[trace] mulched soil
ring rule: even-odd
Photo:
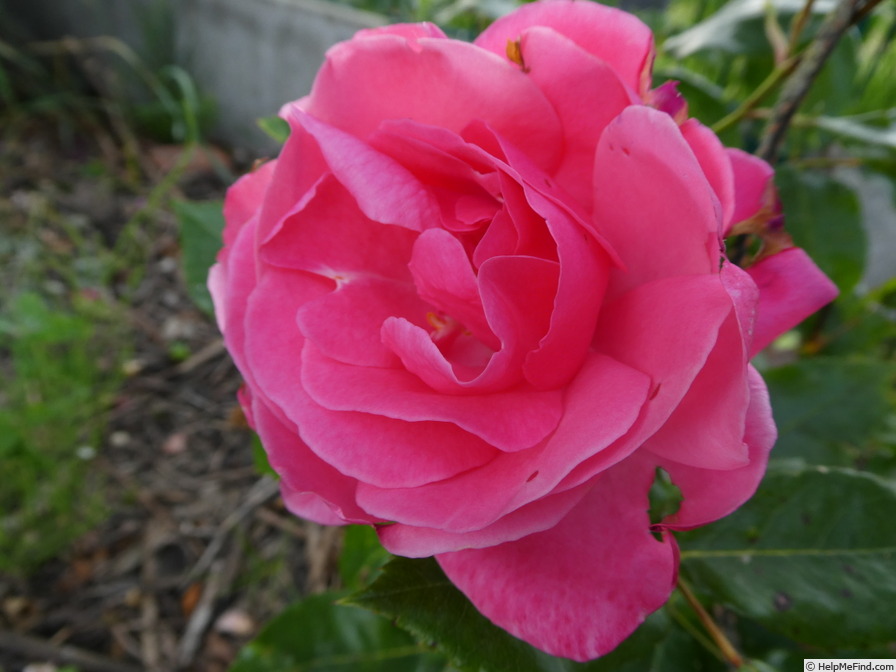
[[[196,309],[186,292],[180,271],[177,223],[170,211],[162,207],[146,221],[146,270],[137,288],[119,294],[128,297],[126,311],[132,338],[126,380],[109,413],[108,429],[94,464],[103,476],[111,515],[62,554],[24,578],[0,575],[0,672],[50,670],[69,663],[82,672],[194,670],[200,672],[225,671],[241,647],[270,618],[298,596],[325,589],[335,581],[333,568],[341,537],[338,530],[318,527],[290,516],[281,505],[276,483],[253,467],[250,433],[234,399],[240,382],[212,319]],[[60,208],[89,218],[111,243],[125,221],[143,206],[153,182],[101,193],[82,168],[89,160],[115,161],[92,146],[62,147],[43,131],[12,144],[0,145],[4,169],[17,164],[15,175],[0,175],[0,195],[40,190]],[[197,200],[221,198],[225,186],[205,161],[190,168],[173,194]],[[145,146],[143,156],[170,157],[176,148]],[[171,356],[174,343],[191,354],[180,362]],[[145,166],[158,179],[165,169]]]

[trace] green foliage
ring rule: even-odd
[[[211,298],[206,285],[208,273],[222,244],[222,232],[224,228],[224,221],[221,202],[201,202],[177,201],[172,204],[179,223],[182,254],[182,266],[189,294],[198,307],[211,316],[214,311]]]
[[[862,649],[886,646],[896,631],[896,613],[891,606],[896,598],[896,516],[896,484],[871,474],[836,468],[776,466],[770,469],[758,493],[736,513],[706,528],[681,535],[682,569],[705,599],[723,604],[738,613],[796,641],[828,651],[847,648]]]
[[[0,369],[0,473],[4,474],[0,494],[0,572],[25,572],[55,554],[98,521],[103,512],[102,490],[90,464],[98,449],[104,411],[109,407],[120,377],[117,357],[109,354],[110,341],[121,332],[107,306],[85,297],[68,308],[60,308],[34,292],[24,292],[8,301],[0,327],[0,351],[8,354],[8,365]]]
[[[270,622],[253,642],[242,649],[230,672],[286,672],[306,670],[326,672],[439,672],[445,669],[445,663],[440,657],[388,621],[368,611],[337,603],[340,595],[326,593],[308,598],[291,606]]]
[[[488,670],[492,672],[517,672],[528,670],[562,671],[567,669],[566,661],[550,657],[510,635],[488,621],[446,577],[434,559],[411,559],[398,557],[385,566],[381,575],[366,589],[348,598],[348,603],[368,608],[388,617],[423,641],[434,642],[460,670]]]
[[[796,244],[805,249],[819,266],[844,293],[852,290],[861,278],[865,265],[866,236],[863,227],[856,195],[848,188],[821,171],[797,171],[785,168],[777,172],[776,179],[786,214],[786,225]]]
[[[260,129],[272,139],[279,143],[283,143],[288,139],[290,132],[289,124],[283,119],[277,116],[265,117],[258,119],[257,123]]]
[[[346,527],[342,550],[339,560],[339,570],[343,585],[352,590],[358,590],[371,583],[374,578],[378,576],[381,569],[392,557],[380,544],[375,530],[370,526],[355,526]]]
[[[835,466],[847,466],[859,469],[873,467],[882,473],[896,469],[896,455],[878,440],[894,410],[889,394],[896,379],[896,367],[893,363],[862,359],[855,360],[831,357],[804,360],[766,372],[765,378],[769,388],[778,426],[779,435],[774,454],[777,459],[800,459],[812,464]]]

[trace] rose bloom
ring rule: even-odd
[[[528,5],[497,21],[472,44],[452,40],[430,23],[365,30],[331,49],[309,95],[281,110],[292,130],[280,156],[235,183],[225,201],[225,245],[208,280],[225,342],[245,380],[241,402],[282,480],[283,499],[294,514],[325,524],[374,524],[387,550],[410,558],[434,555],[451,581],[494,623],[549,653],[583,661],[610,651],[667,600],[677,578],[677,547],[670,531],[694,528],[729,514],[753,494],[776,435],[764,382],[748,362],[753,354],[835,296],[837,290],[800,249],[777,242],[744,271],[726,258],[724,238],[732,232],[775,233],[781,221],[769,165],[745,153],[723,147],[714,134],[692,118],[671,83],[651,90],[652,34],[635,16],[590,2],[559,0]],[[648,495],[658,467],[666,471],[684,495],[678,512],[653,525],[648,517]]]

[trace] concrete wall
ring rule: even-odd
[[[76,37],[115,35],[132,47],[151,67],[173,62],[184,67],[194,78],[201,92],[214,98],[219,105],[214,135],[229,145],[263,153],[271,151],[272,144],[256,125],[256,119],[276,114],[282,104],[308,93],[328,46],[351,37],[359,29],[384,24],[383,17],[319,0],[4,0],[7,11],[41,38],[51,39],[69,35]]]

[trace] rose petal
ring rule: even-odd
[[[730,514],[753,495],[765,471],[769,453],[775,442],[777,434],[771,411],[767,390],[762,378],[755,369],[749,367],[748,376],[750,399],[743,440],[749,449],[749,464],[738,469],[724,471],[692,467],[668,460],[660,459],[658,464],[670,474],[673,481],[681,490],[684,498],[678,511],[663,522],[663,526],[676,530],[689,529],[708,523]]]
[[[401,359],[406,368],[435,390],[447,394],[493,392],[509,388],[521,381],[523,358],[538,345],[540,339],[547,330],[557,286],[558,266],[555,262],[528,257],[507,256],[488,259],[479,270],[479,285],[485,313],[492,330],[500,341],[500,349],[494,354],[484,348],[479,352],[483,359],[474,362],[454,361],[454,346],[450,344],[440,349],[427,333],[403,320],[390,320],[383,326],[382,339]]]
[[[658,456],[689,465],[711,469],[735,469],[749,463],[748,448],[743,442],[744,425],[750,396],[745,376],[746,366],[743,340],[735,314],[732,312],[719,331],[717,341],[702,369],[692,382],[683,399],[659,430],[643,446]]]
[[[333,292],[307,302],[298,310],[296,319],[298,327],[306,338],[310,339],[327,356],[345,363],[366,366],[389,367],[399,366],[400,362],[391,349],[382,342],[381,331],[384,322],[394,316],[400,316],[419,326],[426,325],[427,305],[419,299],[412,284],[374,277],[363,277],[343,285]]]
[[[713,189],[721,208],[723,230],[730,228],[735,207],[735,179],[728,153],[717,136],[708,128],[694,119],[689,119],[680,126],[682,134],[698,161],[707,180]]]
[[[521,48],[528,76],[537,83],[560,117],[565,143],[562,162],[553,175],[554,179],[586,208],[590,210],[593,193],[590,182],[582,177],[591,173],[598,139],[606,126],[624,107],[638,100],[607,63],[594,57],[569,38],[550,29],[536,26],[525,30],[521,40]]]
[[[624,262],[625,270],[614,270],[611,275],[610,295],[615,296],[630,288],[669,276],[717,273],[722,255],[720,235],[721,222],[718,201],[697,160],[675,123],[668,115],[648,107],[628,107],[607,127],[599,143],[596,155],[594,221],[596,226]]]
[[[596,332],[595,349],[651,376],[653,388],[650,401],[638,432],[626,438],[640,443],[659,429],[689,390],[717,343],[720,329],[732,312],[732,299],[718,275],[668,277],[638,287],[603,308]]]
[[[482,440],[449,423],[431,422],[407,422],[370,414],[345,411],[330,411],[308,400],[295,410],[303,438],[316,455],[345,475],[379,487],[415,487],[454,476],[459,473],[482,466],[498,454],[497,450]]]
[[[233,244],[240,229],[252,218],[259,215],[260,204],[264,201],[267,190],[278,162],[275,160],[264,163],[256,169],[236,181],[228,190],[224,200],[223,212],[225,220],[225,228],[223,232],[224,246],[223,252]]]
[[[728,148],[726,152],[730,161],[735,187],[735,206],[728,225],[723,233],[727,235],[733,225],[751,218],[764,208],[769,206],[768,199],[768,189],[774,175],[772,167],[765,161],[740,149]]]
[[[437,528],[415,527],[398,523],[377,528],[381,543],[391,553],[408,557],[425,557],[435,554],[475,548],[484,548],[519,539],[530,534],[550,529],[566,516],[569,512],[590,491],[590,484],[536,500],[500,518],[492,524],[481,529],[463,533],[453,533]]]
[[[478,283],[465,250],[456,237],[443,229],[431,229],[420,235],[415,243],[410,268],[419,296],[436,308],[457,321],[490,347],[497,349],[500,344],[488,324],[479,293]]]
[[[592,659],[609,652],[667,600],[676,579],[677,552],[671,536],[660,542],[651,536],[647,494],[654,476],[649,464],[623,462],[597,480],[588,495],[554,528],[497,546],[437,555],[438,561],[451,581],[468,596],[478,610],[499,626],[548,653],[581,661]]]
[[[502,454],[482,467],[443,481],[416,488],[392,489],[386,490],[361,483],[358,494],[363,507],[381,517],[421,527],[437,527],[448,532],[463,533],[481,529],[492,524],[501,517],[551,493],[576,465],[589,458],[602,460],[598,470],[604,469],[624,458],[628,453],[609,449],[633,426],[651,385],[648,377],[608,357],[592,354],[586,360],[579,374],[566,390],[564,414],[557,428],[548,440],[531,449]]]
[[[359,523],[381,522],[378,518],[371,516],[359,508],[355,502],[356,480],[340,473],[330,465],[319,459],[300,438],[295,426],[281,419],[256,397],[253,406],[253,414],[256,424],[256,429],[268,455],[271,466],[281,477],[281,487],[290,493],[312,493],[330,509],[332,516],[344,522]],[[317,503],[311,511],[301,510],[314,514],[316,519],[327,518]],[[295,506],[309,506],[308,497],[293,500]]]
[[[303,351],[302,383],[308,393],[317,403],[331,410],[359,411],[413,422],[427,420],[451,422],[483,439],[500,449],[514,451],[537,444],[555,428],[562,414],[562,393],[554,391],[540,392],[520,388],[505,392],[482,395],[450,396],[435,392],[412,374],[402,370],[346,365],[326,357],[309,341]]]
[[[419,38],[411,44],[400,35],[376,35],[363,40],[343,43],[330,49],[306,103],[306,110],[318,119],[362,138],[369,136],[385,120],[408,118],[418,122],[457,132],[476,119],[484,120],[498,133],[515,143],[531,148],[534,161],[546,168],[554,167],[559,157],[560,127],[555,113],[536,86],[514,65],[476,46],[455,40]]]
[[[837,288],[831,281],[814,263],[804,251],[798,248],[790,248],[761,260],[746,270],[759,288],[760,295],[751,356],[764,348],[780,335],[796,326],[807,317],[836,298],[839,292]]]
[[[271,181],[277,188],[267,190],[264,200],[260,205],[259,223],[256,238],[260,243],[266,241],[279,230],[285,216],[294,211],[304,203],[305,199],[309,198],[327,170],[326,163],[319,149],[317,141],[299,124],[289,117],[285,117],[291,128],[291,132],[285,143],[275,164]],[[294,105],[286,106],[291,110]]]
[[[260,248],[260,256],[267,263],[289,268],[308,271],[341,281],[362,275],[373,275],[407,281],[411,280],[407,267],[416,234],[406,228],[375,222],[363,214],[351,194],[331,175],[327,175],[316,186],[313,193],[294,211],[285,215],[279,228]]]
[[[286,423],[295,404],[302,403],[303,395],[299,388],[301,377],[301,350],[305,340],[295,322],[296,314],[302,305],[332,291],[332,283],[311,274],[268,266],[250,297],[243,316],[245,323],[245,338],[243,349],[247,368],[252,374],[250,384],[254,397],[261,396],[268,410],[277,414]]]
[[[437,26],[428,22],[421,22],[410,24],[395,24],[360,30],[355,34],[354,39],[364,39],[384,35],[396,35],[405,38],[410,44],[414,44],[418,38],[446,38],[445,33]]]
[[[518,41],[528,29],[535,27],[551,29],[571,40],[584,50],[608,64],[634,92],[646,92],[650,79],[650,70],[654,56],[653,37],[649,28],[633,15],[620,10],[595,3],[564,0],[538,2],[524,5],[492,23],[473,43],[498,55],[505,56],[508,41]]]
[[[419,232],[438,223],[438,207],[431,195],[413,175],[399,164],[348,133],[322,122],[297,108],[291,108],[289,121],[299,125],[317,141],[320,151],[331,171],[352,195],[363,213],[372,220],[385,224],[396,224]]]

